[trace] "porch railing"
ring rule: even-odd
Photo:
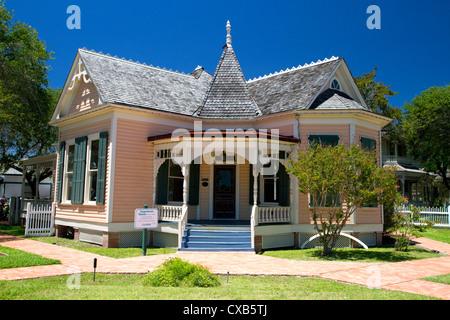
[[[183,235],[184,235],[184,231],[187,223],[188,213],[188,206],[157,205],[156,207],[158,210],[158,219],[161,221],[178,221],[178,248],[181,248]]]
[[[181,248],[182,244],[182,241],[185,229],[187,223],[188,211],[188,207],[185,205],[183,205],[182,209],[182,213],[179,219],[178,226],[178,248]]]
[[[256,225],[263,223],[291,223],[290,207],[268,207],[258,206],[257,208],[256,221]]]
[[[180,217],[182,214],[182,206],[162,205],[157,205],[156,207],[158,210],[158,217],[160,221],[178,221]]]

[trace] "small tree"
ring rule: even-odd
[[[395,239],[395,251],[403,251],[407,252],[411,238],[419,236],[420,232],[424,232],[434,224],[430,220],[420,218],[420,213],[423,208],[420,208],[413,205],[405,206],[408,202],[407,199],[398,194],[395,200],[394,211],[392,218],[394,235],[391,237]]]
[[[380,203],[385,199],[394,197],[396,193],[396,181],[392,168],[382,168],[376,163],[376,153],[366,151],[355,145],[351,145],[349,149],[342,145],[323,147],[319,145],[310,148],[305,152],[291,155],[287,167],[288,172],[297,177],[300,192],[310,195],[310,211],[317,232],[321,235],[320,239],[323,245],[323,255],[329,255],[335,246],[341,232],[352,214],[365,204]]]

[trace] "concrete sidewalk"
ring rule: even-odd
[[[89,272],[93,272],[93,259],[97,258],[97,272],[104,273],[146,273],[153,270],[169,257],[179,257],[194,263],[199,263],[209,268],[211,272],[218,274],[247,275],[284,275],[317,277],[375,288],[397,290],[431,296],[450,300],[450,285],[441,284],[420,280],[421,278],[450,273],[450,256],[445,256],[429,259],[392,263],[336,262],[316,261],[298,261],[265,256],[244,252],[181,252],[151,256],[144,256],[131,258],[115,259],[27,239],[19,238],[0,234],[0,245],[25,251],[61,261],[61,265],[42,266],[0,270],[0,280],[13,280],[44,277]],[[425,249],[438,251],[444,254],[450,254],[450,245],[423,238],[419,238],[414,241]]]

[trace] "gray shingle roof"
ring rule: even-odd
[[[357,102],[345,93],[337,90],[331,89],[327,89],[318,96],[312,104],[309,109],[321,110],[340,109],[340,110],[345,109],[359,109],[369,111],[371,111]]]
[[[209,89],[205,97],[204,103],[195,113],[196,116],[204,118],[253,118],[262,114],[255,102],[251,97],[248,90],[246,81],[234,51],[231,46],[225,46],[218,64]]]
[[[329,59],[246,82],[232,46],[226,46],[223,52],[213,76],[199,67],[189,74],[184,74],[141,64],[83,49],[79,50],[81,60],[98,91],[103,103],[114,103],[204,118],[247,119],[280,112],[304,109],[311,105],[312,109],[366,109],[344,93],[327,90],[312,101],[339,64],[341,59]]]
[[[212,78],[210,74],[204,71],[199,75],[199,69],[192,75],[188,75],[161,69],[85,50],[80,49],[79,53],[89,75],[96,87],[104,103],[114,103],[146,108],[181,114],[190,115],[201,105]]]
[[[295,70],[281,73],[277,75],[267,77],[259,80],[249,81],[249,90],[251,95],[255,98],[256,102],[264,115],[291,110],[301,110],[307,107],[336,67],[339,63],[341,59],[336,59],[307,67],[301,67]]]

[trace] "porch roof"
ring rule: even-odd
[[[205,133],[209,135],[218,135],[220,134],[225,137],[228,136],[236,137],[253,138],[272,139],[272,137],[279,138],[277,140],[292,143],[298,143],[302,141],[298,138],[290,136],[278,135],[257,131],[253,131],[249,132],[245,131],[240,132],[240,131],[227,132],[226,130],[208,130],[206,131],[201,131],[201,138],[203,138]],[[172,134],[162,134],[164,135],[150,136],[147,138],[148,142],[160,141],[161,140],[172,139]],[[188,131],[190,137],[194,139],[198,137],[199,131]]]

